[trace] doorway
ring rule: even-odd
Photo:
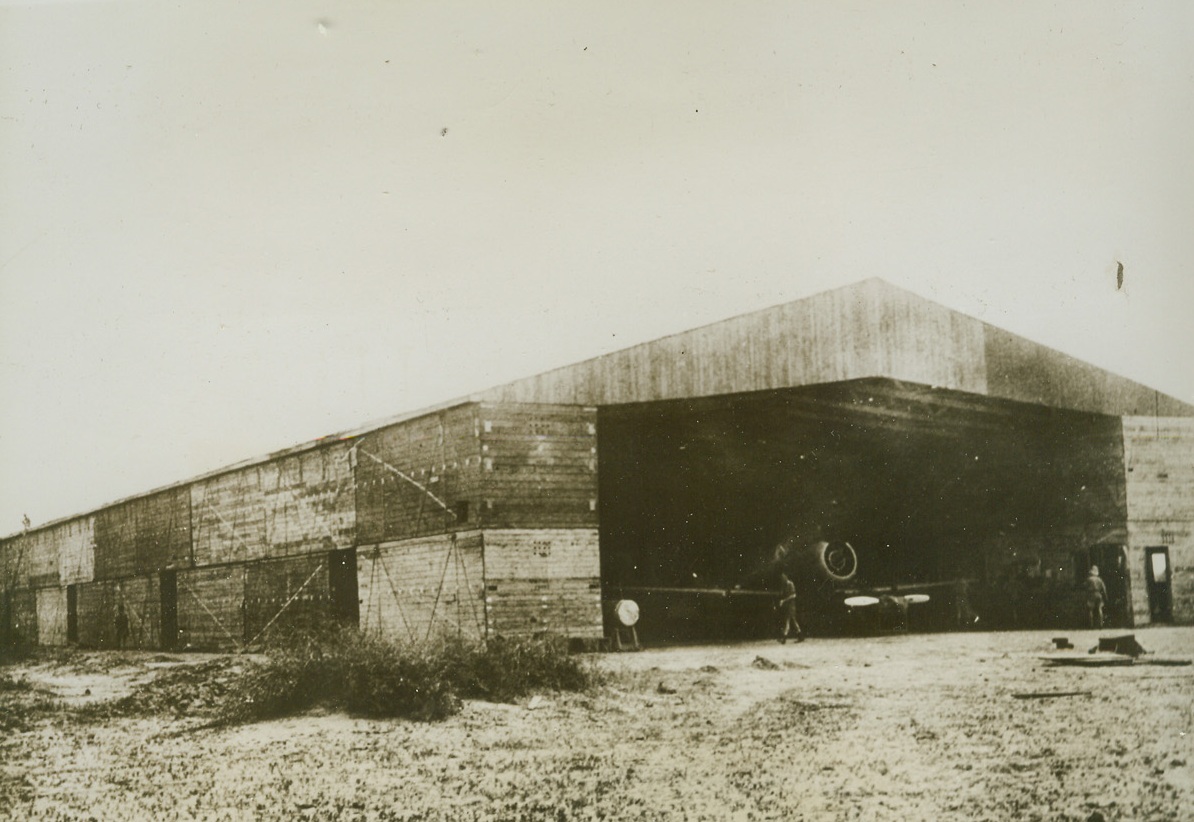
[[[1100,544],[1089,548],[1089,565],[1097,566],[1107,590],[1107,598],[1105,618],[1107,627],[1132,627],[1132,617],[1130,587],[1130,576],[1128,571],[1126,546],[1114,544]]]
[[[359,626],[359,602],[356,551],[351,548],[331,551],[328,556],[329,578],[329,585],[331,597],[331,617],[340,624],[355,626]]]
[[[1147,547],[1145,551],[1146,575],[1151,621],[1169,623],[1173,622],[1172,607],[1172,572],[1168,546]]]
[[[177,572],[172,570],[160,572],[160,643],[163,650],[173,650],[177,646],[178,640],[177,580]]]

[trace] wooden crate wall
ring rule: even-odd
[[[105,580],[79,585],[77,597],[79,644],[85,647],[117,649],[117,623],[119,606],[123,605],[128,624],[128,631],[123,647],[127,649],[152,649],[160,647],[160,591],[157,574],[119,580]],[[63,631],[65,635],[65,591],[63,591]]]
[[[29,562],[22,549],[26,545],[21,540],[20,536],[14,536],[0,541],[0,590],[29,587]]]
[[[35,591],[28,589],[22,589],[12,592],[11,628],[15,637],[24,642],[34,644],[38,642],[37,599]]]
[[[356,443],[355,474],[356,479],[357,545],[374,544],[475,527],[479,500],[482,467],[475,405],[464,405],[403,422],[364,435]],[[467,503],[468,511],[464,512],[460,503]]]
[[[1174,622],[1194,624],[1194,417],[1124,417],[1123,422],[1128,524],[1130,549],[1129,566],[1133,576],[1133,603],[1137,624],[1146,624],[1151,620],[1145,568],[1146,547],[1168,546],[1172,573],[1171,587]]]
[[[19,536],[0,540],[0,590],[28,586],[28,565],[20,551],[21,543],[18,542]]]
[[[599,546],[597,529],[517,529],[484,531],[486,611],[490,636],[513,636],[550,633],[579,638],[600,638],[603,632],[602,625]]]
[[[23,550],[27,556],[28,586],[35,588],[59,585],[59,532],[57,528],[47,528],[27,533],[17,538],[19,542],[18,550]]]
[[[177,578],[177,609],[180,647],[209,650],[225,650],[242,648],[245,641],[245,583],[246,569],[243,564],[207,568],[197,568],[178,572]]]
[[[104,581],[80,584],[77,589],[78,642],[80,646],[90,648],[113,647],[115,631],[115,600],[111,586]]]
[[[115,579],[158,572],[165,569],[186,567],[191,561],[191,499],[188,487],[180,487],[135,499],[102,510],[95,515],[95,576],[96,580]]]
[[[308,555],[260,561],[246,565],[244,598],[245,604],[245,642],[254,647],[287,630],[318,625],[326,621],[330,610],[330,598],[327,555]]]
[[[485,611],[482,599],[484,580],[481,535],[476,531],[423,537],[358,548],[357,563],[361,630],[404,641],[420,641],[441,633],[478,639],[485,635]]]
[[[88,516],[61,523],[0,541],[0,578],[18,586],[37,588],[70,584],[92,580],[94,572],[94,517]]]
[[[42,646],[61,646],[67,644],[67,602],[66,589],[55,587],[36,590],[36,603],[38,632],[37,643]]]
[[[125,646],[143,649],[160,648],[160,588],[158,575],[148,576],[122,580],[115,584],[114,594],[116,601],[124,605],[129,624],[129,638]]]
[[[480,435],[482,466],[482,492],[481,523],[487,528],[590,528],[597,526],[597,416],[596,409],[570,406],[512,404],[485,404],[480,407]]]
[[[300,452],[209,478],[192,486],[191,496],[195,566],[204,566],[350,548],[355,532],[355,500],[349,443],[345,442]]]
[[[354,544],[356,515],[354,483],[349,442],[338,442],[330,445],[273,460],[263,465],[261,472],[261,488],[264,495],[265,533],[269,556],[274,557],[349,548]]]
[[[262,485],[263,466],[255,465],[194,483],[191,487],[193,558],[196,567],[263,558],[268,552],[265,534],[265,506]]]
[[[95,559],[95,516],[87,516],[66,522],[53,528],[58,543],[59,579],[60,586],[92,581],[94,577]]]

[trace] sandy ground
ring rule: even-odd
[[[710,820],[1194,820],[1194,668],[1145,664],[1098,668],[1054,667],[1041,660],[1053,647],[1046,631],[906,636],[672,648],[599,657],[611,680],[592,694],[545,694],[516,706],[469,702],[461,714],[438,724],[368,720],[319,713],[240,728],[194,730],[195,718],[123,718],[83,721],[66,712],[50,712],[0,737],[0,815],[18,819],[580,820],[589,819]],[[72,704],[112,698],[179,660],[191,665],[208,658],[122,655],[114,661],[99,654],[5,670]],[[1142,646],[1160,656],[1194,658],[1194,628],[1154,628],[1135,632]],[[1096,645],[1094,632],[1069,633],[1080,651]],[[1088,694],[1022,699],[1015,694],[1088,692]]]

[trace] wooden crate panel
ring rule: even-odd
[[[29,565],[24,543],[19,535],[0,541],[0,584],[7,588],[16,588],[29,587]]]
[[[284,630],[318,626],[328,619],[331,601],[329,587],[327,554],[300,556],[255,562],[245,567],[245,630],[246,644],[253,646],[266,642],[272,636]]]
[[[20,549],[22,546],[18,537],[11,537],[0,540],[0,584],[7,588],[28,587],[28,565]]]
[[[1151,618],[1145,569],[1145,548],[1168,545],[1172,570],[1171,591],[1174,622],[1182,624],[1194,624],[1194,417],[1124,417],[1123,421],[1124,453],[1128,526],[1130,535],[1133,609],[1137,624],[1147,624]]]
[[[114,588],[108,582],[100,582],[79,584],[77,591],[78,641],[80,646],[90,648],[114,647],[115,623],[115,603]]]
[[[597,577],[588,579],[500,580],[486,579],[486,610],[490,636],[513,636],[549,633],[576,638],[599,638],[603,634],[600,584]]]
[[[18,538],[24,543],[23,549],[28,554],[28,584],[32,587],[44,587],[59,585],[59,533],[57,528],[47,528],[31,532]]]
[[[79,584],[77,597],[79,645],[103,649],[152,649],[160,647],[160,595],[157,575],[106,581]],[[63,631],[65,636],[65,589],[63,589]],[[121,639],[119,628],[123,620],[125,632]]]
[[[486,613],[491,635],[510,636],[549,632],[577,638],[593,638],[602,636],[602,627],[599,544],[597,529],[522,529],[518,530],[488,530],[484,532],[486,583]]]
[[[597,529],[524,529],[520,530],[485,530],[485,563],[487,580],[592,578],[600,575],[600,560]]]
[[[357,559],[361,629],[404,641],[420,641],[441,633],[479,639],[485,635],[483,592],[484,580],[481,535],[475,532],[433,536],[358,548]]]
[[[70,521],[55,527],[58,537],[59,581],[62,586],[92,581],[94,577],[95,565],[95,516],[90,516]]]
[[[244,645],[245,565],[233,565],[210,568],[199,568],[179,572],[177,578],[177,608],[180,646],[197,649],[224,650],[240,648]]]
[[[36,592],[28,589],[23,589],[12,592],[12,601],[11,628],[15,637],[20,641],[31,644],[36,644],[39,638],[37,604]]]
[[[258,465],[214,477],[191,486],[191,505],[193,521],[193,563],[198,567],[263,558],[269,553],[265,534],[266,513],[265,496],[262,486],[263,466]]]
[[[274,460],[262,466],[262,482],[265,510],[265,536],[270,557],[350,548],[354,543],[356,522],[354,479],[351,464],[350,442],[340,443]]]
[[[67,644],[67,597],[65,588],[46,588],[36,591],[36,605],[38,634],[37,643],[42,646],[61,646]]]
[[[573,406],[508,403],[503,404],[485,403],[480,408],[483,497],[480,522],[487,528],[572,528],[595,527],[597,523],[597,421],[595,409]]]
[[[120,580],[115,586],[115,597],[118,611],[122,605],[128,620],[128,636],[124,647],[128,648],[147,649],[160,647],[160,587],[157,575]]]
[[[1129,518],[1138,521],[1173,521],[1194,522],[1194,418],[1124,417],[1123,421],[1124,455]]]
[[[95,515],[95,579],[114,579],[153,573],[166,569],[187,567],[191,559],[191,501],[189,488],[180,487],[130,501],[102,510]]]
[[[365,435],[356,444],[355,478],[356,482],[357,544],[374,544],[451,531],[466,530],[474,527],[481,498],[482,468],[475,405],[465,405],[406,421]]]

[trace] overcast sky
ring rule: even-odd
[[[37,524],[276,449],[635,343],[874,276],[1189,401],[1194,400],[1194,3],[700,2],[102,2],[13,4],[0,0],[0,535],[18,530],[24,512]]]

